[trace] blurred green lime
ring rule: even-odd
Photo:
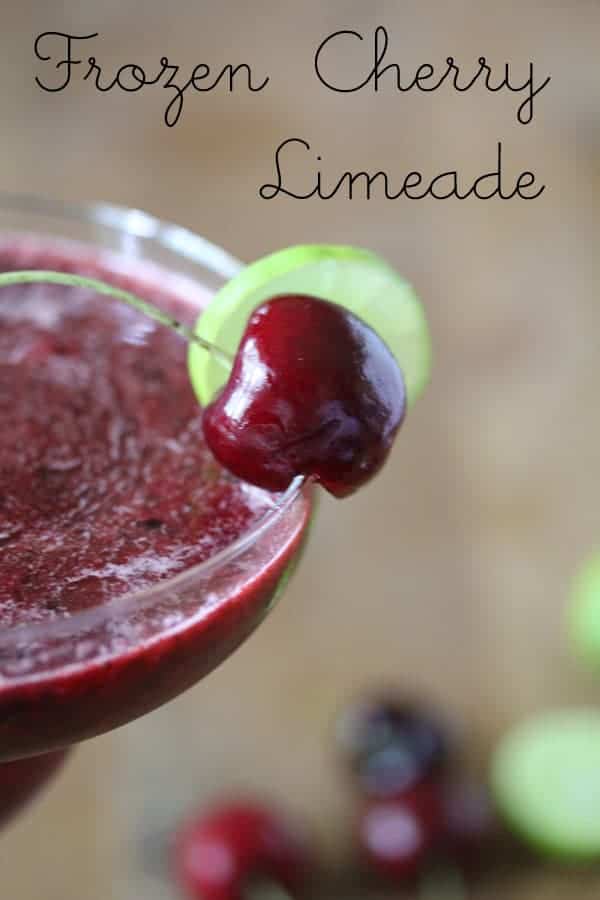
[[[600,674],[600,554],[595,554],[582,566],[575,579],[568,611],[567,625],[570,644],[579,660],[589,668]]]
[[[501,741],[494,755],[491,774],[492,790],[500,811],[509,826],[528,843],[543,853],[566,861],[585,862],[600,859],[600,710],[583,708],[554,711],[531,718],[509,731]]]

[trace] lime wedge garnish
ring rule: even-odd
[[[248,265],[215,295],[200,317],[194,333],[234,356],[246,324],[253,310],[267,299],[282,294],[307,294],[342,305],[361,318],[377,332],[394,354],[402,371],[407,391],[408,402],[410,406],[424,389],[429,377],[431,351],[429,333],[422,305],[412,288],[389,264],[370,251],[345,246],[305,245],[281,250]],[[228,373],[222,362],[192,343],[189,350],[189,372],[194,389],[202,405],[209,403],[226,380]]]
[[[496,751],[492,767],[492,786],[497,803],[508,824],[529,843],[541,851],[564,860],[583,861],[600,858],[600,711],[592,709],[572,709],[543,714],[521,724],[507,734]]]
[[[600,675],[600,555],[596,555],[586,562],[579,572],[575,580],[568,612],[568,627],[570,643],[575,653],[581,662]]]

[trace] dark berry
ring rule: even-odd
[[[204,430],[207,443],[220,464],[239,477],[266,490],[283,491],[298,474],[312,477],[338,498],[350,494],[371,478],[382,467],[404,417],[406,401],[403,377],[391,351],[371,328],[343,307],[308,296],[294,295],[273,298],[254,310],[242,337],[228,382],[214,402],[204,412]]]
[[[176,843],[175,865],[177,880],[192,900],[246,900],[246,892],[253,885],[272,884],[284,889],[291,898],[299,897],[310,870],[310,856],[305,839],[284,819],[272,811],[253,803],[238,803],[217,807],[191,821],[183,828]]]
[[[382,696],[373,698],[350,708],[339,720],[337,732],[340,746],[361,788],[368,796],[386,798],[401,797],[405,791],[429,779],[436,780],[443,772],[448,761],[450,743],[444,726],[435,715],[417,705]]]

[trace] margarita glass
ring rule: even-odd
[[[17,813],[21,811],[38,793],[59,769],[65,760],[69,750],[52,752],[7,763],[0,764],[0,829]]]
[[[84,577],[81,596],[56,613],[39,615],[48,604],[33,602],[34,615],[10,601],[0,613],[0,762],[60,749],[131,721],[181,693],[213,669],[241,644],[273,605],[299,556],[312,508],[311,487],[297,479],[282,496],[255,491],[247,506],[256,513],[226,541],[209,542],[209,552],[198,564],[185,565],[172,576],[161,573],[148,585],[122,588],[111,597],[109,569],[105,565],[109,591],[98,590],[98,572],[91,592]],[[143,213],[104,205],[78,210],[33,198],[6,196],[0,198],[0,269],[58,268],[90,275],[132,291],[179,314],[184,307],[191,324],[214,292],[239,269],[239,263],[217,247],[179,227],[163,224]],[[0,295],[0,322],[17,319],[23,300],[43,318],[49,302],[44,284],[22,293]],[[99,297],[62,288],[52,295],[52,304],[91,304],[103,309]],[[17,539],[0,524],[0,567],[9,567]],[[208,510],[211,523],[229,512],[222,504]],[[140,331],[135,341],[137,353],[149,352]],[[185,366],[185,341],[175,334],[170,337],[180,342],[181,366]],[[0,465],[19,471],[6,451]],[[246,486],[238,482],[237,504]],[[143,332],[144,317],[134,313]],[[94,512],[90,513],[88,525],[94,530]],[[164,396],[166,407],[173,398]]]

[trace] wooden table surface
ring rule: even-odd
[[[392,461],[371,488],[343,505],[324,500],[304,563],[281,604],[247,645],[201,685],[150,717],[80,748],[43,800],[1,836],[1,900],[169,900],[176,895],[164,873],[164,836],[194,804],[233,788],[271,795],[310,824],[328,861],[336,865],[346,852],[354,807],[331,753],[331,721],[341,704],[363,688],[385,682],[438,704],[466,730],[469,761],[483,764],[502,729],[536,709],[599,700],[600,685],[578,669],[565,647],[563,617],[570,580],[580,558],[600,541],[600,430],[597,391],[600,375],[597,241],[600,177],[598,45],[600,6],[592,0],[421,1],[241,2],[22,0],[3,9],[0,36],[0,188],[44,193],[74,201],[105,200],[140,208],[195,229],[246,260],[294,242],[319,241],[364,244],[384,254],[413,281],[426,303],[436,352],[432,387],[409,419]],[[258,186],[272,180],[274,147],[291,136],[307,139],[329,177],[348,169],[436,172],[456,168],[473,178],[494,166],[497,141],[503,141],[507,174],[531,168],[548,188],[538,200],[259,199]],[[537,76],[553,79],[536,99],[533,123],[516,123],[517,94],[484,91],[333,94],[315,82],[311,55],[324,36],[342,28],[371,34],[381,24],[390,32],[389,58],[411,71],[424,62],[440,64],[450,55],[473,66],[480,55],[524,78],[533,59]],[[165,91],[99,94],[78,78],[61,93],[45,93],[34,84],[34,74],[51,72],[32,56],[33,37],[48,29],[81,35],[99,31],[94,53],[107,69],[136,61],[150,70],[165,53],[188,72],[196,62],[245,62],[272,75],[268,90],[252,95],[218,90],[188,97],[178,126],[164,126]],[[600,878],[533,867],[478,890],[477,900],[596,900]],[[340,77],[354,77],[364,63],[357,46],[335,60]],[[297,157],[289,172],[299,183],[309,170]]]

